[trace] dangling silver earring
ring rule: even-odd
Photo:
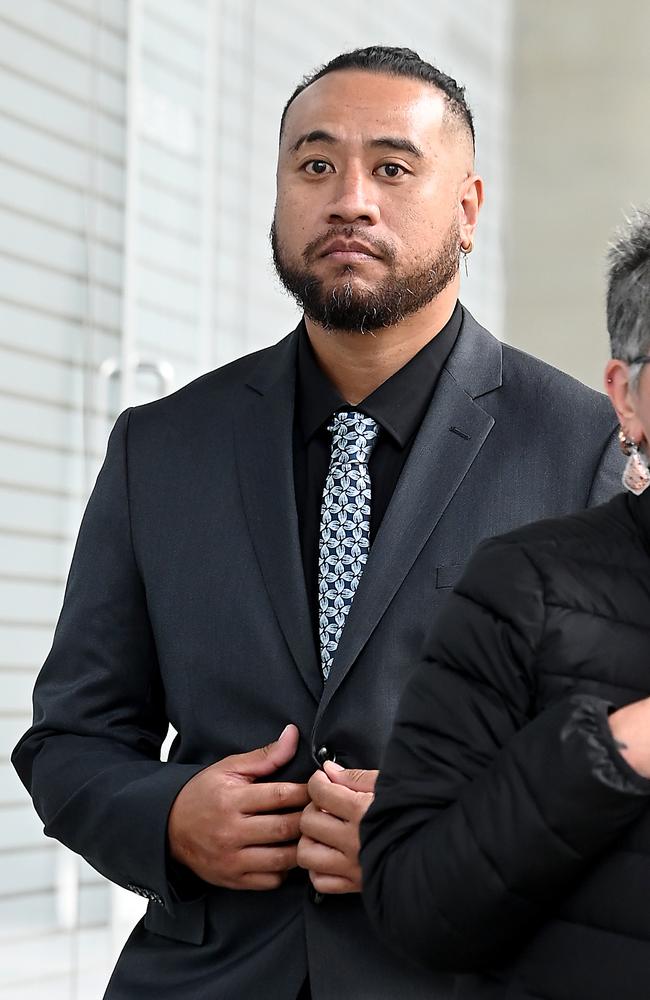
[[[460,246],[460,250],[462,254],[466,276],[468,276],[468,266],[467,259],[469,255],[472,251],[474,246],[473,241],[469,240],[467,244],[461,242]]]
[[[623,472],[622,481],[624,487],[635,495],[640,496],[650,484],[650,471],[648,459],[640,449],[638,444],[627,437],[621,428],[618,435],[621,449],[628,459]]]

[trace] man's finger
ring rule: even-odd
[[[335,784],[322,772],[316,772],[310,780],[307,787],[312,803],[321,809],[341,819],[355,821],[359,820],[360,794],[351,790],[343,785]],[[369,799],[364,792],[364,804],[369,804]]]
[[[270,891],[279,888],[286,879],[286,872],[279,873],[261,872],[252,872],[241,876],[236,885],[231,888],[259,891]]]
[[[344,786],[354,791],[374,793],[375,786],[379,771],[375,770],[353,769],[345,769],[336,763],[331,761],[324,762],[324,769],[330,780],[336,784]]]
[[[350,868],[350,861],[342,852],[319,842],[313,840],[309,837],[303,836],[298,844],[297,853],[297,863],[301,868],[339,876],[347,876]]]
[[[310,799],[306,785],[292,782],[268,782],[245,785],[233,790],[233,803],[241,814],[253,815],[260,814],[271,814],[283,810],[301,810],[309,803]]]
[[[281,873],[297,867],[297,844],[278,847],[268,847],[256,846],[244,848],[239,854],[238,863],[242,873],[264,872],[271,873]]]
[[[288,724],[275,742],[248,752],[232,755],[218,762],[214,767],[224,773],[230,773],[251,781],[257,778],[267,776],[286,764],[294,757],[297,749],[299,737],[299,730],[294,724]]]
[[[300,825],[301,834],[337,850],[345,850],[349,843],[350,826],[348,822],[328,813],[324,813],[311,804],[302,814]]]
[[[332,894],[357,893],[359,889],[355,882],[349,879],[342,877],[314,871],[310,871],[309,876],[312,884],[315,890],[323,894]]]
[[[300,835],[300,826],[303,813],[301,809],[300,811],[277,815],[255,815],[244,817],[243,829],[244,846],[257,846],[291,842],[297,841]]]

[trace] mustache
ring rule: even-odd
[[[353,226],[332,226],[328,231],[316,237],[306,245],[302,253],[303,260],[307,263],[320,256],[325,246],[333,240],[339,237],[350,241],[356,239],[367,245],[377,256],[381,257],[390,263],[394,262],[395,254],[392,245],[383,240],[369,236],[367,230]]]

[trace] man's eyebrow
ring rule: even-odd
[[[338,141],[335,136],[322,129],[317,129],[301,135],[291,147],[291,152],[296,152],[306,143],[322,142],[332,144]]]
[[[381,136],[369,141],[368,145],[372,147],[379,147],[399,150],[410,153],[417,158],[423,158],[424,154],[422,150],[410,140],[406,138],[395,136]]]
[[[420,159],[424,158],[424,153],[417,145],[407,138],[398,136],[380,136],[367,141],[366,145],[375,148],[383,148],[404,151]],[[291,152],[295,153],[304,145],[310,143],[318,143],[335,144],[340,141],[336,136],[322,129],[316,129],[301,135],[291,147]]]

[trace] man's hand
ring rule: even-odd
[[[328,894],[358,892],[361,888],[361,871],[359,863],[359,829],[360,821],[371,804],[378,770],[345,770],[335,763],[327,761],[324,766],[325,773],[318,771],[312,776],[307,787],[312,802],[303,811],[300,827],[302,835],[298,845],[298,864],[309,871],[311,882],[317,891]]]
[[[634,770],[645,778],[650,778],[650,698],[645,698],[617,710],[609,716],[609,725],[621,755]]]
[[[307,785],[287,782],[254,784],[256,779],[270,775],[293,758],[297,749],[299,734],[296,726],[288,725],[276,741],[262,748],[224,758],[195,775],[180,791],[171,809],[168,824],[168,839],[172,857],[209,883],[233,889],[266,890],[278,888],[290,869],[296,867],[297,841],[302,810],[309,800]]]

